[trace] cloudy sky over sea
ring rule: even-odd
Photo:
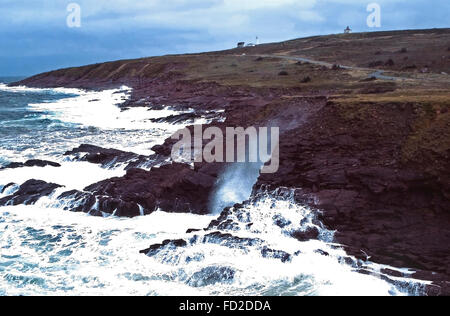
[[[0,75],[29,75],[52,69],[118,59],[167,54],[208,51],[234,47],[238,41],[253,42],[258,35],[261,42],[272,42],[313,35],[339,33],[348,25],[355,31],[364,31],[450,27],[448,16],[450,9],[450,0],[380,0],[376,1],[350,0],[94,0],[76,0],[72,1],[56,0],[0,0]],[[377,2],[381,7],[381,28],[368,28],[366,21],[369,14],[366,10],[368,3]],[[81,9],[81,27],[67,27],[68,12],[66,7],[71,3],[77,3]]]

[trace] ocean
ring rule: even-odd
[[[420,283],[409,278],[413,271],[384,266],[354,258],[346,254],[342,247],[333,242],[334,233],[313,220],[317,214],[307,208],[294,204],[290,198],[282,199],[267,195],[246,205],[244,211],[253,223],[252,228],[238,237],[260,240],[270,247],[295,255],[287,261],[262,256],[260,251],[249,245],[193,242],[186,247],[169,249],[149,258],[138,251],[168,239],[188,239],[193,236],[185,231],[192,228],[203,229],[218,215],[173,214],[158,211],[150,215],[127,219],[110,216],[103,218],[65,211],[63,202],[55,199],[56,194],[41,199],[34,205],[0,207],[0,295],[285,295],[421,295],[425,282]],[[119,165],[108,168],[86,162],[72,161],[63,154],[83,143],[149,155],[154,145],[159,144],[182,126],[163,123],[150,123],[149,119],[169,116],[177,112],[168,108],[159,111],[136,107],[123,112],[117,105],[129,99],[131,89],[127,87],[96,92],[73,89],[39,89],[6,86],[15,79],[0,78],[0,168],[11,162],[24,162],[30,159],[43,159],[60,163],[62,167],[28,167],[0,170],[0,192],[7,183],[20,184],[32,178],[63,185],[62,190],[82,189],[92,183],[125,174],[124,166]],[[319,239],[302,242],[291,237],[288,231],[314,226],[320,231]],[[384,267],[404,275],[400,278],[383,275]],[[231,184],[219,193],[225,198],[236,185]],[[0,198],[18,189],[13,185],[0,194]],[[283,218],[287,224],[281,226],[274,223],[275,218]]]

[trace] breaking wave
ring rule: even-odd
[[[349,257],[340,246],[333,243],[333,232],[327,230],[317,221],[314,213],[307,208],[293,204],[290,200],[265,196],[236,210],[236,222],[240,229],[222,229],[220,235],[202,231],[186,234],[187,228],[205,228],[214,217],[156,212],[150,215],[133,219],[101,218],[49,208],[51,201],[44,199],[33,206],[1,207],[0,232],[0,277],[5,281],[0,284],[0,294],[18,294],[108,295],[112,294],[129,295],[409,295],[419,294],[424,285],[408,278],[412,270],[390,268],[403,274],[404,278],[393,278],[382,274],[383,266]],[[149,257],[142,255],[139,251],[167,239],[186,240],[186,247],[167,246]],[[300,241],[291,236],[293,231],[306,230],[312,227],[318,228],[320,232],[318,240]],[[269,254],[286,253],[290,258]]]

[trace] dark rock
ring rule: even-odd
[[[271,249],[266,246],[264,246],[261,250],[261,255],[265,258],[279,259],[280,260],[284,263],[285,262],[291,261],[292,257],[290,254],[284,251],[276,250]]]
[[[194,111],[196,112],[180,113],[182,114],[171,115],[167,117],[151,119],[150,121],[157,123],[184,124],[189,123],[193,124],[196,120],[201,118],[204,119],[208,120],[213,120],[219,118],[220,116],[218,113],[210,111]]]
[[[141,254],[145,254],[148,256],[153,256],[165,249],[173,249],[187,246],[187,242],[186,241],[182,239],[177,239],[179,240],[166,240],[161,243],[163,244],[156,244],[151,246],[147,249],[141,250],[140,252]]]
[[[286,71],[281,71],[277,74],[280,76],[287,76],[290,74]]]
[[[58,199],[63,200],[67,200],[72,201],[74,206],[70,207],[66,207],[66,210],[69,210],[73,212],[80,212],[89,213],[95,216],[102,216],[101,212],[97,212],[97,210],[92,210],[97,202],[97,200],[95,196],[89,193],[73,190],[71,191],[65,192],[58,196]]]
[[[19,205],[23,204],[26,205],[31,205],[37,202],[41,197],[48,196],[53,193],[53,191],[61,186],[59,185],[38,180],[29,180],[21,185],[19,189],[12,195],[0,199],[0,206],[11,205]]]
[[[404,275],[404,274],[398,271],[395,271],[391,269],[385,268],[383,270],[382,268],[380,272],[387,275],[400,278],[405,276]]]
[[[24,167],[44,167],[48,166],[57,167],[61,167],[61,165],[57,163],[49,161],[33,159],[29,160],[24,163],[20,163],[16,162],[11,163],[0,169],[12,169]]]
[[[228,207],[223,210],[220,215],[217,219],[211,221],[211,222],[207,228],[208,230],[217,229],[220,224],[227,221],[229,216],[232,214],[231,208]]]
[[[189,229],[185,232],[188,234],[201,231],[201,229]]]
[[[281,228],[283,228],[291,224],[292,224],[292,222],[286,219],[280,215],[278,214],[279,215],[275,215],[273,219],[274,220],[274,224]]]
[[[320,254],[320,255],[328,257],[329,255],[329,253],[320,249],[318,249],[314,251],[316,253]]]
[[[73,156],[75,160],[82,161],[86,161],[95,164],[100,164],[105,167],[109,166],[113,166],[113,164],[130,163],[138,160],[142,163],[144,161],[148,159],[148,157],[129,152],[125,152],[120,150],[114,149],[107,149],[100,147],[92,145],[87,144],[83,144],[79,146],[79,147],[65,153],[64,155],[69,156]]]
[[[121,217],[133,217],[154,212],[158,208],[166,212],[208,214],[209,197],[217,178],[191,169],[187,164],[170,164],[147,171],[140,169],[129,169],[124,177],[108,179],[91,185],[84,189],[85,192],[77,192],[71,191],[63,194],[58,198],[71,198],[76,206],[71,210],[85,212],[100,216],[105,213]]]
[[[243,238],[231,235],[232,234],[217,232],[213,232],[206,235],[202,238],[202,243],[218,244],[232,248],[242,248],[261,245],[263,242],[262,240],[255,238]]]
[[[308,227],[306,230],[302,231],[300,230],[292,232],[291,235],[294,238],[302,242],[307,241],[313,239],[318,239],[320,233],[317,227]]]

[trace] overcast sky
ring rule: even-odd
[[[64,67],[81,65],[111,60],[168,54],[207,51],[231,48],[239,41],[254,42],[257,35],[261,42],[272,42],[313,35],[339,33],[349,24],[354,31],[365,31],[449,27],[450,0],[379,0],[375,1],[351,0],[71,0],[0,0],[0,76],[27,75]],[[369,14],[366,10],[368,4],[374,2],[381,6],[381,28],[368,28],[366,21]],[[81,27],[70,28],[67,24],[67,6],[71,3],[77,3],[81,9]]]

